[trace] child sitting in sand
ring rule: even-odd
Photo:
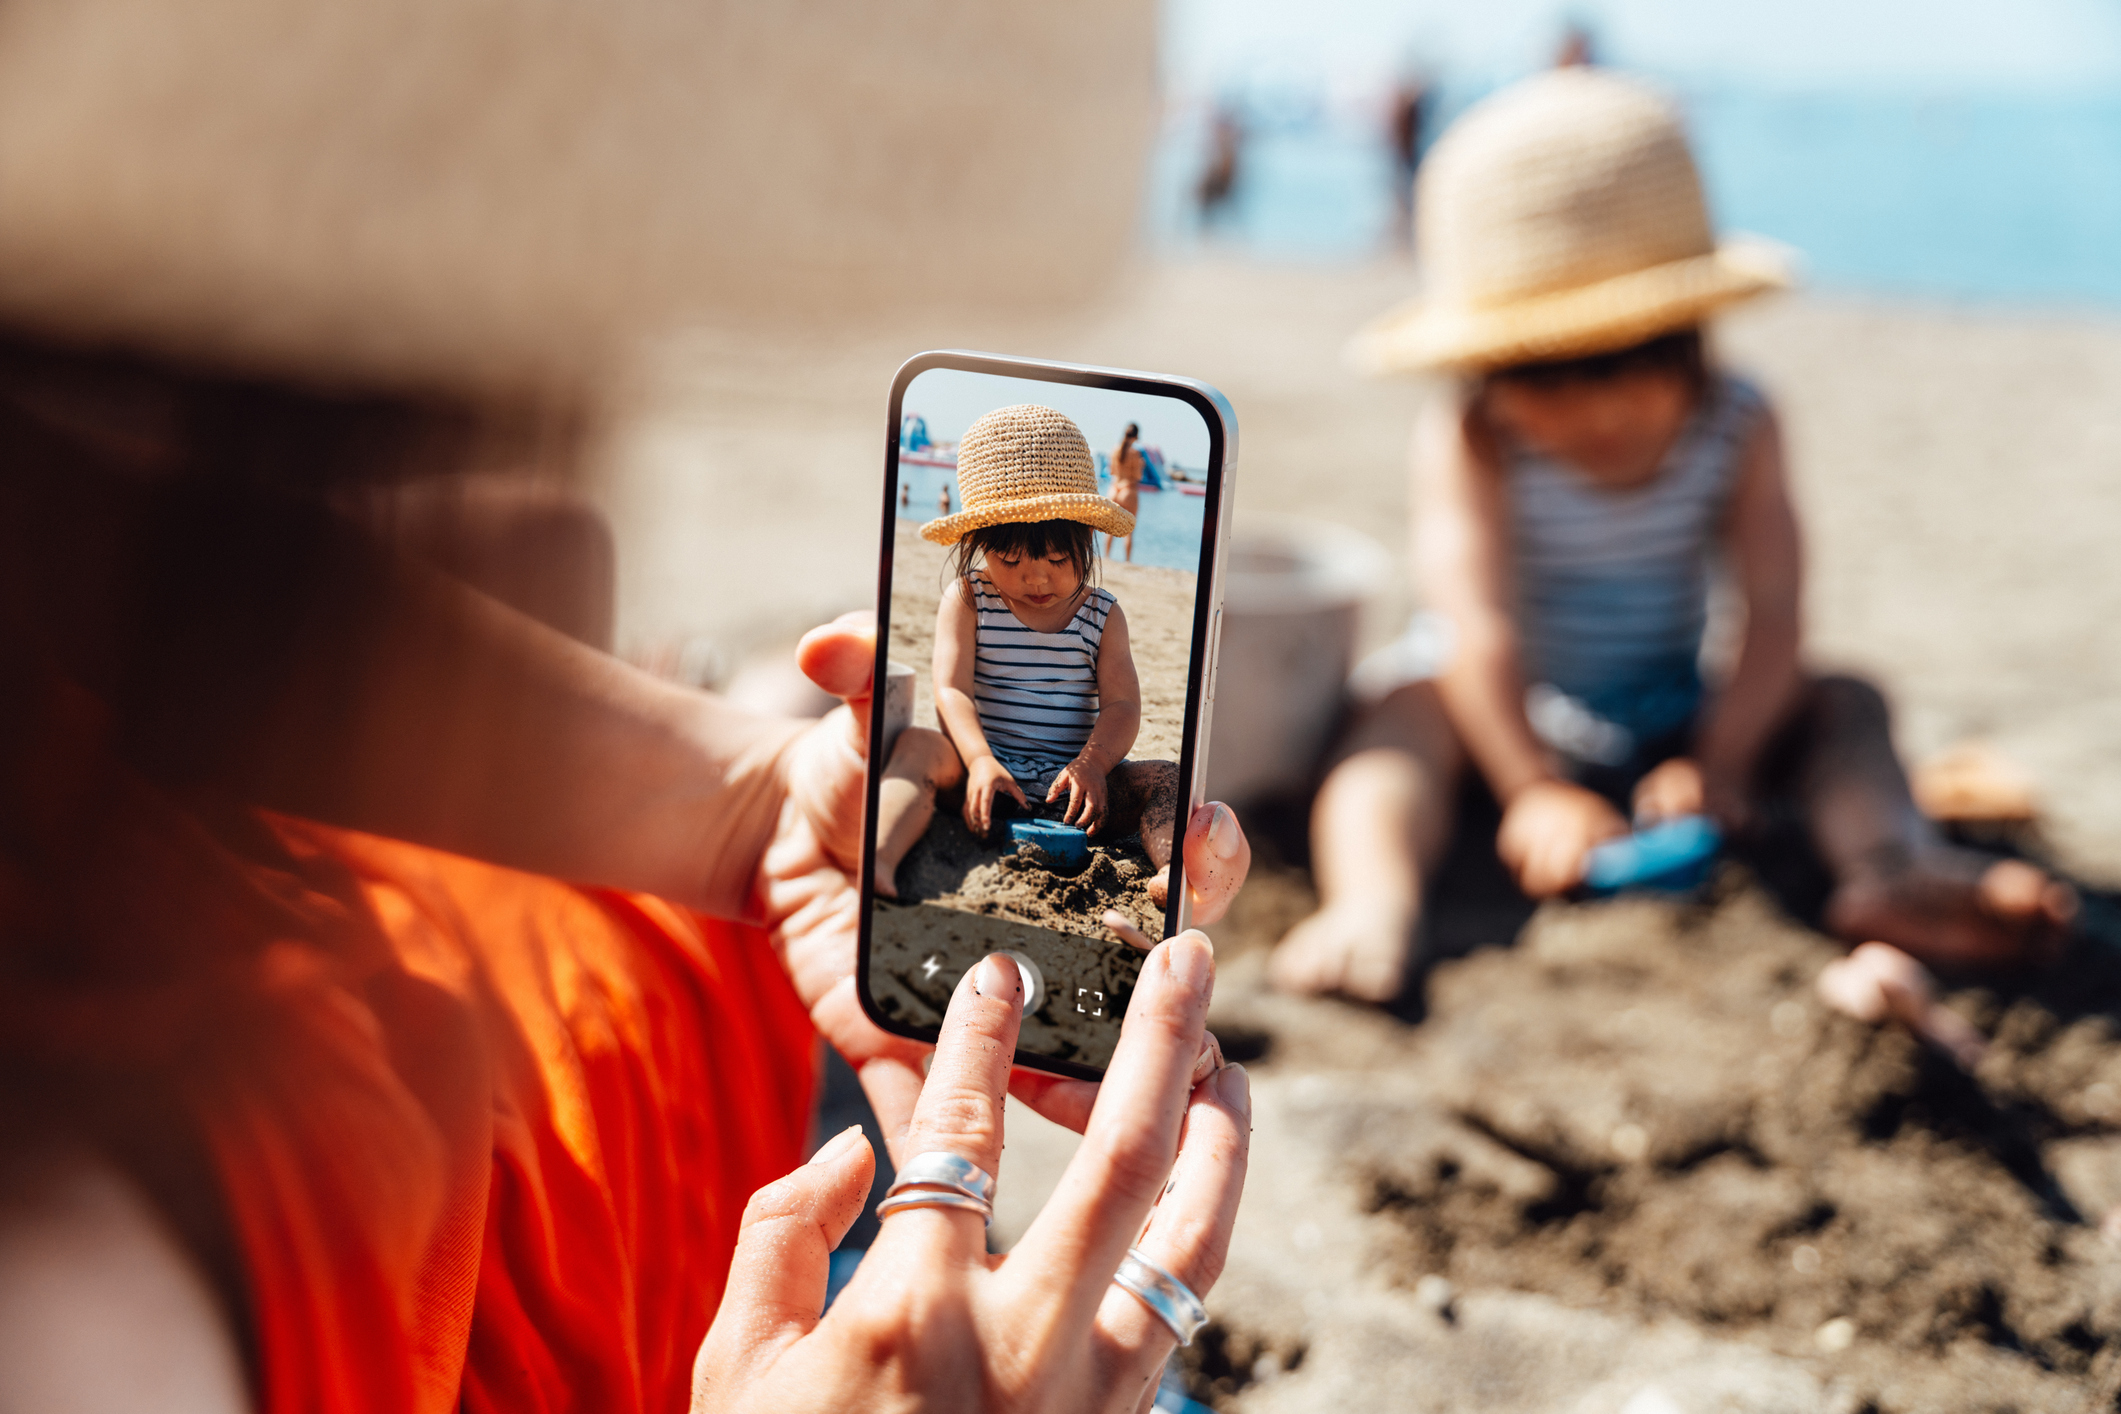
[[[1475,766],[1499,805],[1498,853],[1529,896],[1561,894],[1583,880],[1589,850],[1640,822],[1704,811],[1741,838],[1770,798],[1794,804],[1834,882],[1824,922],[1848,940],[1883,939],[1936,962],[1996,965],[2040,958],[2059,946],[2075,896],[2032,866],[1950,848],[1916,808],[1890,742],[1887,707],[1874,689],[1850,678],[1809,676],[1800,666],[1801,551],[1774,415],[1758,391],[1708,358],[1700,325],[1713,309],[1784,284],[1780,254],[1752,244],[1714,241],[1686,140],[1668,105],[1633,82],[1576,69],[1529,79],[1478,105],[1436,147],[1419,176],[1420,252],[1430,293],[1366,330],[1357,352],[1383,371],[1450,370],[1459,380],[1415,429],[1416,566],[1429,607],[1404,640],[1364,664],[1354,686],[1369,702],[1340,748],[1314,807],[1312,827],[1321,909],[1281,941],[1270,974],[1284,989],[1390,1000],[1408,983],[1426,879],[1444,856],[1465,763]],[[1725,565],[1745,617],[1734,668],[1714,691],[1699,676],[1712,566]]]
[[[1010,802],[1028,814],[1052,809],[1063,822],[1114,839],[1136,832],[1158,875],[1149,888],[1156,903],[1164,902],[1177,801],[1178,772],[1174,762],[1125,760],[1141,724],[1140,691],[1123,612],[1111,592],[1095,585],[1097,532],[1131,535],[1133,517],[1099,493],[1088,443],[1073,421],[1053,409],[1025,403],[988,413],[968,428],[959,449],[958,478],[965,509],[921,528],[928,541],[957,547],[953,579],[942,595],[935,636],[934,691],[942,732],[914,727],[901,732],[880,786],[875,892],[897,898],[896,868],[930,825],[938,792],[964,786],[963,818],[968,829],[986,838]]]

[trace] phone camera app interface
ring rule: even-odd
[[[913,379],[902,400],[884,691],[884,769],[878,787],[869,974],[871,996],[888,1017],[910,1027],[936,1027],[960,976],[991,952],[1009,952],[1027,983],[1024,1050],[1097,1067],[1108,1062],[1144,951],[1165,934],[1168,876],[1185,794],[1181,773],[1212,442],[1203,414],[1178,397],[932,368]]]

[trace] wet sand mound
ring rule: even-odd
[[[996,917],[1105,942],[1115,937],[1099,920],[1107,909],[1117,909],[1153,940],[1163,937],[1163,913],[1150,899],[1147,885],[1155,872],[1137,837],[1091,844],[1089,865],[1079,870],[1068,870],[1037,847],[983,842],[971,833],[956,814],[942,810],[899,869],[900,899]]]
[[[1373,1011],[1261,994],[1254,955],[1228,967],[1233,994],[1216,1018],[1298,1087],[1290,1140],[1324,1150],[1349,1212],[1352,1256],[1340,1282],[1371,1281],[1400,1292],[1530,1293],[1642,1332],[1671,1321],[1772,1354],[1817,1377],[1818,1399],[1775,1408],[2076,1409],[2121,1387],[2121,1257],[2097,1226],[2121,1199],[2121,956],[2094,942],[2029,992],[1962,990],[1951,1002],[1996,1039],[1977,1076],[1968,1077],[1897,1030],[1872,1030],[1825,1010],[1811,984],[1838,946],[1785,920],[1733,871],[1721,896],[1701,908],[1646,901],[1544,908],[1516,944],[1441,965],[1431,979],[1428,1020],[1411,1030]],[[1237,1293],[1203,1388],[1227,1408],[1307,1408],[1300,1374],[1261,1387],[1249,1367],[1265,1351],[1288,1364],[1318,1332],[1283,1299]],[[1469,1394],[1496,1340],[1447,1325],[1427,1360],[1460,1361]],[[1498,1385],[1480,1408],[1576,1407],[1501,1398]],[[1376,1408],[1461,1407],[1409,1395]],[[1306,1259],[1322,1284],[1337,1280],[1315,1252]],[[1293,1268],[1262,1252],[1282,1283]]]

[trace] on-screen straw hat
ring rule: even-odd
[[[1794,260],[1787,248],[1754,237],[1716,239],[1678,115],[1660,95],[1635,82],[1593,70],[1567,68],[1521,81],[1478,103],[1446,132],[1423,163],[1416,184],[1417,250],[1425,286],[1422,296],[1383,315],[1359,333],[1349,350],[1350,361],[1370,372],[1475,371],[1610,352],[1695,324],[1715,309],[1789,284]]]
[[[922,537],[939,544],[954,544],[968,532],[998,524],[1068,519],[1113,535],[1128,536],[1134,532],[1135,517],[1098,492],[1096,470],[1086,438],[1074,422],[1056,410],[1036,404],[1020,404],[989,412],[970,425],[959,445],[957,476],[964,509],[921,526]]]

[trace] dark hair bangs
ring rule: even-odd
[[[970,531],[955,546],[954,569],[957,578],[969,577],[985,557],[1018,558],[1026,555],[1042,559],[1057,553],[1067,556],[1085,586],[1095,583],[1098,561],[1095,529],[1078,521],[1058,519],[1034,522],[1007,522]]]

